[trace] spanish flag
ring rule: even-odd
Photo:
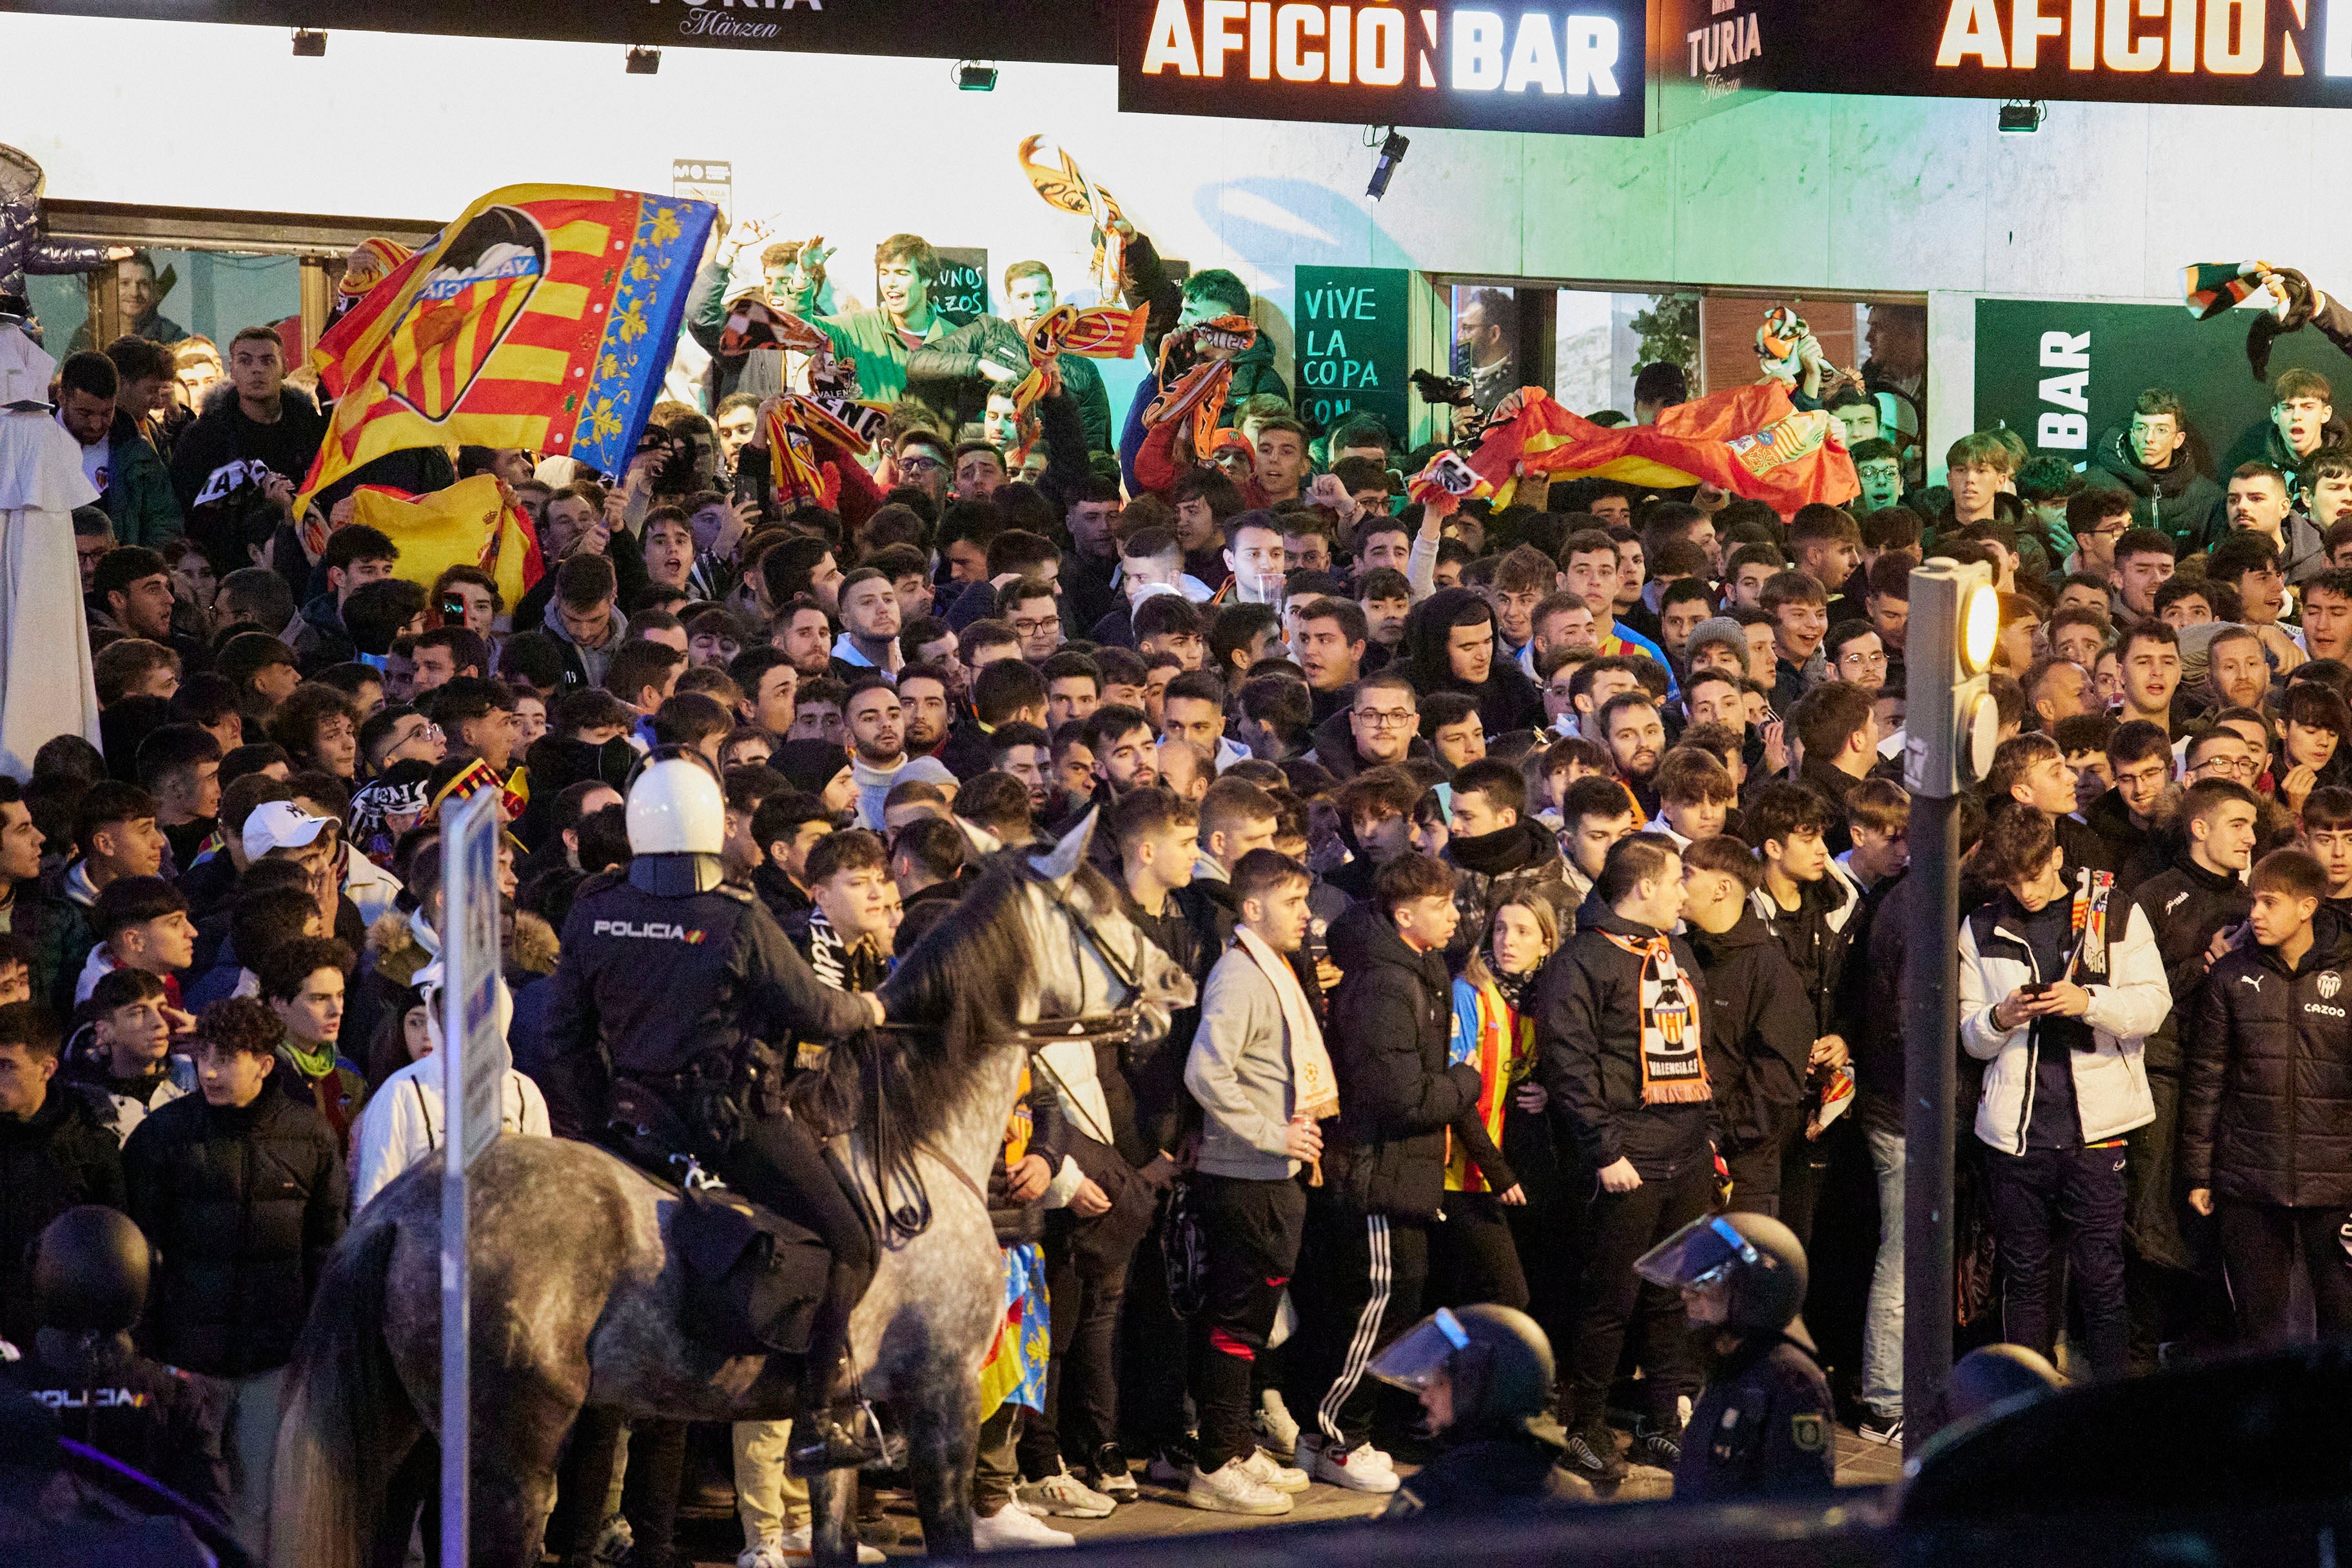
[[[624,469],[670,362],[688,286],[716,213],[708,202],[593,187],[519,184],[482,196],[431,243],[401,263],[324,335],[311,357],[337,409],[297,502],[298,517],[314,492],[385,452],[426,446],[478,445],[572,457],[600,472]]]
[[[1724,391],[1664,410],[1654,426],[1598,426],[1565,409],[1538,387],[1514,393],[1517,410],[1490,428],[1468,466],[1496,488],[1498,506],[1506,505],[1517,475],[1547,475],[1556,480],[1598,476],[1658,490],[1708,483],[1737,496],[1765,500],[1785,517],[1810,502],[1843,503],[1859,493],[1858,479],[1836,423],[1822,411],[1796,411],[1777,382]]]

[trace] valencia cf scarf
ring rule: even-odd
[[[1639,1011],[1642,1100],[1645,1105],[1710,1102],[1711,1088],[1700,1046],[1700,1026],[1696,991],[1675,960],[1668,939],[1662,935],[1639,940],[1603,931],[1604,939],[1641,962]]]
[[[1082,309],[1064,304],[1040,317],[1024,334],[1032,369],[1011,394],[1017,411],[1025,415],[1036,399],[1063,387],[1058,357],[1067,352],[1087,357],[1122,360],[1131,356],[1142,340],[1149,317],[1149,307],[1100,306]]]
[[[1190,415],[1195,454],[1212,449],[1233,374],[1231,358],[1202,359],[1171,383],[1171,374],[1179,353],[1219,347],[1237,353],[1255,344],[1258,331],[1247,318],[1229,314],[1192,328],[1169,332],[1162,340],[1158,374],[1162,391],[1146,411],[1142,422],[1147,428]]]
[[[1122,216],[1118,203],[1108,191],[1087,179],[1069,153],[1041,135],[1030,135],[1020,143],[1016,155],[1024,173],[1040,197],[1055,209],[1089,219],[1093,247],[1090,272],[1100,296],[1107,300],[1119,296],[1125,265],[1123,237],[1118,226]],[[1056,164],[1042,162],[1041,153],[1051,148]]]

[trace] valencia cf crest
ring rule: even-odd
[[[2342,989],[2343,983],[2341,973],[2330,970],[2320,974],[2317,979],[2317,987],[2320,996],[2326,1000],[2333,1000]]]
[[[549,238],[530,214],[511,205],[494,205],[482,211],[455,236],[419,279],[407,310],[390,334],[387,386],[392,395],[430,422],[445,422],[458,407],[547,273]]]

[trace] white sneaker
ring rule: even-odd
[[[1287,1459],[1295,1458],[1300,1433],[1299,1423],[1290,1415],[1280,1391],[1268,1389],[1262,1393],[1260,1408],[1253,1415],[1253,1426],[1261,1439],[1261,1447],[1279,1458]]]
[[[1250,1455],[1241,1461],[1244,1470],[1253,1479],[1276,1491],[1287,1494],[1305,1491],[1311,1485],[1311,1479],[1305,1469],[1284,1466],[1264,1448],[1254,1448]]]
[[[1009,1504],[995,1514],[973,1519],[974,1549],[983,1552],[1075,1546],[1075,1535],[1052,1529],[1022,1508]]]
[[[1378,1452],[1364,1445],[1352,1448],[1318,1447],[1311,1461],[1311,1478],[1349,1489],[1370,1493],[1394,1492],[1400,1485],[1399,1478]]]
[[[804,1525],[779,1535],[767,1537],[747,1549],[737,1558],[737,1568],[805,1568],[813,1560],[813,1526]],[[857,1542],[857,1563],[876,1566],[887,1561],[883,1552],[861,1542]]]
[[[1065,1469],[1042,1480],[1023,1485],[1018,1491],[1017,1500],[1033,1514],[1088,1518],[1108,1517],[1118,1506],[1113,1499],[1089,1488]]]
[[[1187,1488],[1186,1500],[1191,1506],[1206,1510],[1254,1515],[1280,1515],[1292,1510],[1292,1498],[1256,1479],[1244,1460],[1235,1458],[1213,1472],[1196,1471]]]

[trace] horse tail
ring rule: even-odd
[[[375,1537],[393,1465],[402,1455],[389,1453],[384,1430],[409,1404],[383,1336],[386,1287],[392,1252],[400,1237],[396,1225],[383,1222],[351,1237],[330,1256],[285,1384],[274,1470],[269,1560],[275,1568],[359,1568]]]

